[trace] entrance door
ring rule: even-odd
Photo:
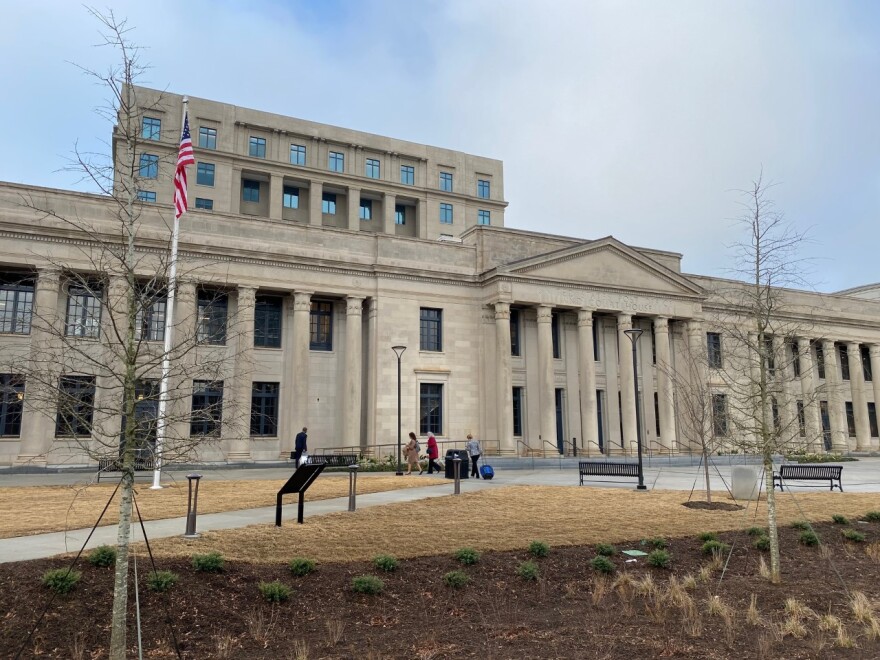
[[[557,446],[559,454],[564,454],[564,443],[565,439],[564,428],[564,389],[556,388],[555,393],[556,430],[557,440]]]

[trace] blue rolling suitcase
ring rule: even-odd
[[[480,474],[483,479],[490,480],[494,477],[494,471],[492,467],[488,465],[484,465],[480,467]]]

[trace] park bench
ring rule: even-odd
[[[101,476],[106,473],[111,472],[120,472],[122,467],[122,457],[118,458],[102,458],[98,460],[97,482],[100,482]],[[155,464],[153,454],[135,455],[134,462],[134,467],[135,473],[139,472],[152,471],[155,469]]]
[[[790,480],[799,481],[830,481],[830,490],[834,491],[835,485],[842,492],[841,478],[842,466],[836,465],[816,465],[782,464],[778,472],[774,472],[773,479],[774,487],[778,487],[782,492],[784,483]]]
[[[358,455],[350,453],[348,454],[335,454],[320,453],[318,454],[309,454],[307,464],[315,465],[316,464],[324,464],[328,467],[347,467],[358,462]],[[291,452],[290,457],[293,461],[296,452]]]
[[[638,464],[625,462],[593,461],[579,461],[579,467],[580,485],[584,485],[584,477],[600,476],[633,478],[638,478]]]

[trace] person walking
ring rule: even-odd
[[[478,461],[482,452],[479,441],[473,438],[472,434],[467,434],[466,450],[470,458],[471,464],[471,477],[480,478],[480,474],[478,468]]]
[[[420,446],[414,432],[410,432],[409,435],[410,440],[409,441],[405,448],[405,454],[408,466],[407,472],[404,475],[410,475],[416,466],[419,470],[420,475],[423,471],[419,462],[419,458]]]
[[[307,427],[303,427],[301,432],[296,435],[295,439],[294,456],[295,466],[299,468],[299,463],[303,453],[307,453]]]
[[[435,469],[440,473],[444,472],[442,466],[436,461],[439,456],[439,448],[434,434],[429,432],[428,435],[427,446],[428,468],[428,474],[432,474]]]

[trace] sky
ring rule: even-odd
[[[880,280],[880,3],[867,1],[757,0],[650,1],[402,0],[155,0],[111,2],[109,7],[132,28],[128,38],[143,48],[142,60],[152,66],[139,82],[157,88],[504,160],[506,226],[591,239],[611,235],[628,244],[683,253],[684,272],[729,277],[734,266],[731,245],[745,236],[735,220],[741,213],[741,191],[763,172],[777,207],[796,229],[809,233],[801,255],[812,260],[807,279],[817,291],[831,292]],[[69,0],[4,1],[0,30],[0,90],[0,180],[85,191],[90,187],[65,166],[75,144],[87,151],[107,151],[111,126],[94,110],[107,102],[107,92],[73,65],[104,71],[117,62],[117,53],[99,46],[98,25],[82,6]]]

